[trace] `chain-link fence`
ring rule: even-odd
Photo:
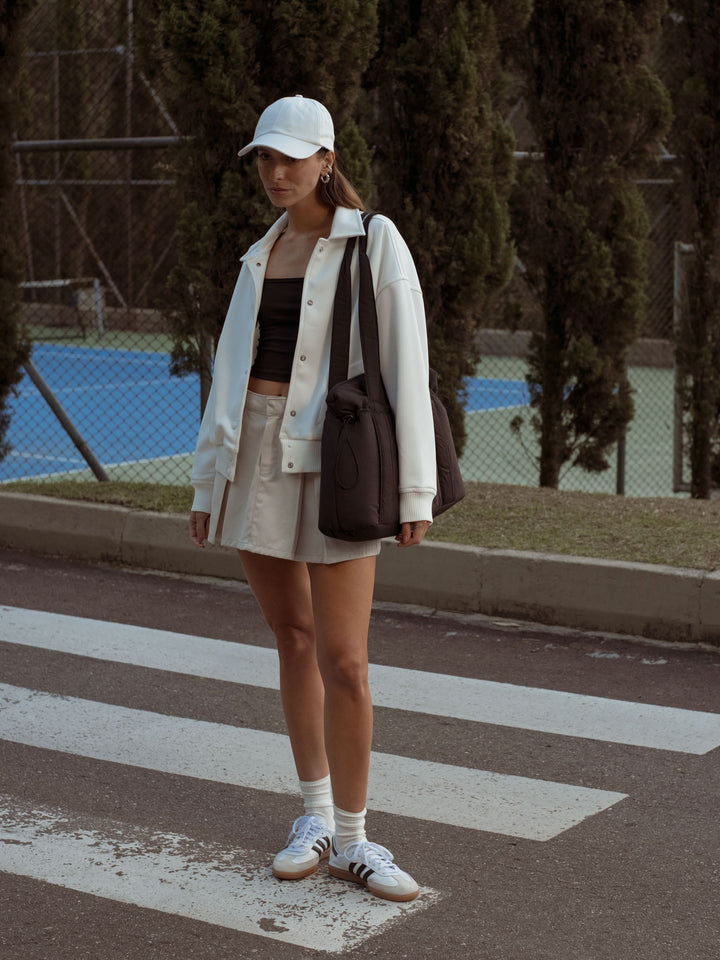
[[[647,246],[647,306],[644,330],[628,356],[628,376],[633,392],[635,414],[623,441],[611,455],[611,468],[601,473],[590,473],[568,465],[561,474],[560,488],[641,496],[669,496],[678,491],[682,467],[680,415],[676,408],[673,336],[674,294],[678,261],[674,257],[677,237],[681,235],[677,183],[670,174],[670,162],[661,164],[655,176],[639,183],[649,216],[650,234]],[[528,485],[538,485],[537,442],[527,422],[521,432],[511,429],[512,421],[521,413],[528,422],[528,391],[525,381],[527,352],[530,338],[528,330],[483,329],[479,335],[483,358],[469,392],[466,419],[468,442],[461,466],[466,479],[488,482]],[[540,321],[540,305],[524,281],[519,264],[508,295],[522,302],[524,316],[531,322]]]
[[[161,309],[166,278],[173,263],[176,210],[167,171],[177,132],[159,91],[142,72],[134,54],[131,0],[102,0],[91,6],[78,0],[40,0],[30,21],[27,72],[28,119],[14,144],[26,275],[23,285],[24,319],[34,344],[31,365],[11,406],[10,455],[0,463],[0,482],[21,478],[90,477],[186,484],[200,413],[200,386],[197,377],[172,378],[169,371],[170,333]],[[677,437],[672,343],[674,243],[680,235],[674,181],[661,167],[656,177],[641,184],[652,226],[648,255],[649,284],[646,329],[630,355],[629,379],[634,390],[635,416],[609,470],[595,475],[570,467],[561,478],[562,488],[644,495],[670,496],[677,481]],[[533,485],[538,483],[537,446],[531,431],[513,432],[510,422],[527,407],[526,360],[529,332],[507,330],[491,318],[480,334],[483,359],[468,387],[467,418],[468,442],[461,466],[467,480]],[[525,315],[533,316],[533,296],[517,271],[509,295],[526,300]]]
[[[170,335],[161,310],[165,281],[173,259],[176,214],[166,170],[177,132],[160,96],[137,65],[133,48],[132,5],[107,0],[91,5],[71,0],[38,3],[29,21],[26,65],[27,119],[14,144],[24,255],[23,317],[33,343],[32,363],[13,403],[9,441],[13,451],[0,465],[0,479],[91,476],[88,460],[97,474],[115,478],[185,484],[198,421],[199,389],[197,378],[169,376]]]

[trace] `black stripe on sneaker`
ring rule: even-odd
[[[365,882],[374,872],[372,868],[362,863],[353,862],[349,866],[350,873],[352,872]]]
[[[318,855],[322,854],[329,848],[330,844],[327,838],[323,837],[317,839],[312,848]]]

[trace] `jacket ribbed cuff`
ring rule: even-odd
[[[434,493],[410,492],[401,492],[399,508],[400,518],[401,523],[425,520],[432,523],[432,504],[434,497]]]
[[[213,486],[212,482],[208,483],[194,483],[195,490],[195,494],[191,510],[210,513],[211,509]]]

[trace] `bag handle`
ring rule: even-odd
[[[347,239],[345,250],[338,277],[333,309],[331,346],[329,370],[329,389],[337,383],[347,379],[348,373],[351,312],[351,272],[350,267],[356,241],[356,237]]]
[[[359,288],[359,329],[367,395],[373,401],[386,403],[387,399],[380,372],[379,338],[372,271],[367,253],[367,232],[358,238],[354,237],[348,239],[340,269],[333,311],[333,321],[329,373],[329,388],[348,377],[351,316],[351,262],[355,247],[358,246]],[[363,221],[366,231],[373,214],[363,214]]]

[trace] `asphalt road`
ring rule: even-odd
[[[716,960],[720,955],[720,652],[648,643],[476,617],[455,617],[388,605],[376,607],[370,641],[376,714],[369,829],[421,883],[424,892],[413,905],[390,905],[321,872],[299,883],[278,883],[267,868],[299,811],[276,686],[271,638],[245,586],[2,552],[0,556],[0,956],[4,960],[224,960],[337,956],[497,960]]]

